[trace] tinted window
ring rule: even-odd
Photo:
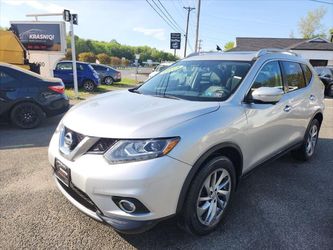
[[[63,63],[58,63],[57,67],[55,68],[58,70],[72,70],[72,63],[70,62],[67,62]]]
[[[288,86],[288,90],[289,92],[292,91],[305,87],[305,82],[303,74],[303,72],[299,63],[294,62],[290,62],[284,61],[282,63],[284,71],[285,81]]]
[[[168,97],[172,96],[184,99],[198,101],[222,101],[227,99],[237,88],[239,86],[249,70],[251,66],[251,62],[245,62],[205,60],[196,60],[192,61],[181,61],[169,67],[154,77],[146,81],[142,86],[138,88],[138,92],[143,94],[163,97],[168,96]]]
[[[16,80],[15,78],[4,72],[0,70],[0,82],[1,86],[3,84],[10,84],[15,82]]]
[[[97,65],[92,65],[92,67],[96,70],[100,71],[104,71],[107,69],[105,67]]]
[[[326,68],[322,71],[321,76],[322,76],[330,78],[332,78],[332,73],[330,69]]]
[[[271,61],[273,62],[269,62],[263,66],[263,67],[259,72],[252,86],[252,90],[256,89],[260,87],[274,87],[278,88],[283,89],[282,77],[280,67],[278,62],[276,61]]]
[[[310,82],[312,77],[312,73],[308,66],[304,64],[302,64],[303,72],[304,70],[305,82],[307,86]]]

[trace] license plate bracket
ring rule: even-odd
[[[71,179],[70,170],[67,166],[57,159],[55,161],[54,169],[54,173],[57,178],[64,184],[68,187],[69,187]]]

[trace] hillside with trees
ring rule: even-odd
[[[127,66],[131,62],[135,60],[135,54],[140,54],[140,58],[139,62],[144,62],[150,59],[157,62],[166,61],[174,61],[179,59],[172,54],[147,46],[133,46],[125,45],[121,44],[115,40],[111,40],[110,42],[91,40],[92,39],[83,39],[75,35],[75,39],[77,59],[89,62],[93,62],[97,59],[102,63],[109,64],[117,66],[120,65]],[[68,35],[66,39],[67,43],[67,48],[71,47],[70,38]],[[67,59],[71,59],[71,50],[69,48],[66,57]]]

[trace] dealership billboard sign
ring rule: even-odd
[[[20,40],[27,50],[32,51],[36,51],[59,52],[64,53],[66,48],[65,29],[65,22],[41,22],[37,21],[23,22],[16,21],[11,23],[11,28]]]
[[[170,36],[170,49],[180,49],[181,43],[181,33],[171,33]]]

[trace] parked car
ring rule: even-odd
[[[89,63],[81,62],[77,62],[77,69],[78,85],[79,87],[83,87],[83,89],[90,92],[95,90],[94,89],[100,84],[100,79],[98,74],[94,69]],[[74,85],[73,74],[73,68],[72,61],[62,61],[58,63],[57,64],[53,72],[54,72],[54,76],[60,78],[64,83],[66,87],[73,87]]]
[[[54,78],[44,78],[37,74],[19,67],[4,63],[0,63],[0,116],[1,120],[11,121],[15,126],[22,128],[35,128],[43,121],[44,117],[48,117],[60,114],[68,110],[69,106],[69,101],[67,97],[64,93],[64,85],[60,79]]]
[[[325,95],[330,96],[328,97],[333,97],[333,66],[329,66],[325,67],[315,67],[315,69],[319,76],[322,82],[324,83],[325,87]]]
[[[151,78],[167,68],[175,62],[165,62],[160,64],[154,69],[154,71],[153,72],[149,74],[149,78]]]
[[[120,232],[135,233],[147,230],[162,220],[177,215],[183,228],[193,233],[201,235],[212,232],[224,218],[242,177],[252,169],[291,150],[293,155],[300,160],[310,160],[314,155],[320,128],[323,119],[324,99],[323,85],[310,64],[301,58],[290,53],[267,49],[254,53],[250,52],[208,53],[186,58],[176,63],[136,88],[103,94],[78,105],[67,113],[54,133],[49,146],[49,161],[54,170],[56,185],[68,200],[83,212],[96,220],[107,223]]]
[[[96,71],[98,73],[102,83],[108,85],[114,84],[112,83],[114,82],[120,82],[121,80],[121,72],[109,66],[101,64],[94,64],[92,63],[91,65]]]

